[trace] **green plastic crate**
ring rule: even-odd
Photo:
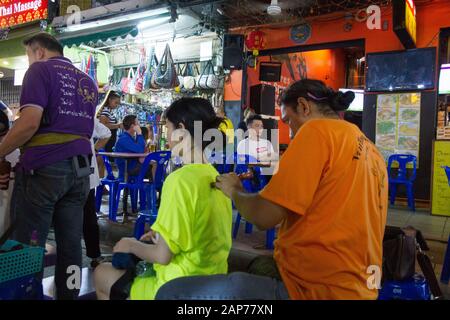
[[[44,254],[45,249],[40,247],[34,247],[26,245],[25,244],[23,249],[4,253],[0,253],[0,283],[1,283],[19,278],[42,271]],[[21,244],[18,242],[9,240],[0,248],[3,250],[8,250],[15,246]]]

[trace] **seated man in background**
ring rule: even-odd
[[[264,129],[263,120],[260,115],[253,115],[248,118],[246,123],[248,128],[248,138],[245,139],[239,142],[237,149],[237,153],[240,154],[249,155],[255,159],[259,162],[269,162],[275,158],[275,152],[271,142],[269,140],[261,138]]]
[[[123,120],[123,126],[125,131],[120,135],[118,140],[115,146],[115,152],[126,153],[144,153],[146,145],[145,142],[140,125],[135,115],[127,115]],[[137,159],[128,160],[128,167],[127,165],[128,174],[132,176],[134,175],[138,175],[141,169],[141,165]],[[116,159],[116,163],[118,167],[119,171],[119,178],[122,182],[124,180],[125,170],[125,159]]]

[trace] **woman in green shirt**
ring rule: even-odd
[[[153,300],[158,289],[167,282],[173,279],[188,276],[222,274],[226,274],[228,270],[227,260],[231,246],[232,209],[231,201],[218,190],[210,187],[219,174],[212,165],[208,164],[204,154],[205,144],[201,138],[194,141],[194,125],[201,125],[202,136],[209,129],[217,129],[223,120],[217,117],[211,104],[206,100],[198,98],[183,98],[173,103],[166,111],[168,143],[172,151],[183,150],[177,153],[182,157],[184,166],[171,174],[166,179],[163,187],[161,202],[156,222],[151,226],[152,230],[140,239],[144,241],[152,240],[155,244],[146,244],[133,238],[124,238],[116,244],[113,252],[130,253],[147,262],[152,263],[156,276],[136,277],[132,282],[128,293],[131,300]],[[102,264],[96,268],[94,276],[98,299],[105,300],[110,298],[111,288],[124,275],[125,271],[116,269],[110,264]]]

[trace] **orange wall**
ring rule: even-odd
[[[227,101],[239,101],[241,100],[242,92],[242,78],[243,74],[242,70],[236,70],[231,73],[229,77],[226,78],[224,89],[225,90],[224,95],[224,100]]]
[[[331,50],[324,50],[312,51],[272,57],[272,61],[277,61],[282,62],[282,74],[281,81],[277,83],[273,83],[263,82],[263,83],[275,86],[276,92],[275,101],[278,101],[280,91],[286,88],[294,82],[302,79],[299,69],[302,60],[306,66],[306,74],[308,78],[320,79],[332,88],[337,89],[344,87],[345,83],[345,58],[343,49],[333,49]],[[249,88],[260,83],[259,78],[259,68],[248,68],[248,77],[247,84]],[[289,127],[280,121],[278,124],[280,131],[279,135],[281,144],[288,144],[290,140],[289,135]],[[275,114],[281,117],[281,111],[280,106],[276,104]],[[259,62],[264,61],[269,61],[271,57],[265,56],[258,59]],[[250,102],[250,89],[247,92],[247,106]],[[289,63],[292,67],[290,72],[288,65]],[[249,107],[254,109],[254,105]]]
[[[342,13],[324,18],[318,18],[310,22],[312,31],[311,36],[303,45],[319,44],[360,39],[366,39],[366,52],[378,52],[404,49],[402,45],[395,34],[392,29],[392,7],[382,7],[382,21],[388,21],[389,25],[388,30],[369,30],[364,22],[359,22],[353,21],[353,27],[351,31],[347,32],[344,31],[344,25],[347,21],[341,17]],[[428,45],[437,46],[438,42],[438,38],[436,38],[430,43],[434,36],[438,33],[440,28],[446,27],[450,27],[450,0],[433,0],[427,5],[421,5],[417,4],[417,47],[425,47]],[[272,28],[261,28],[260,30],[266,33],[266,49],[281,48],[295,46],[299,45],[290,39],[289,28],[274,29]],[[246,33],[246,29],[236,29],[235,33]]]
[[[388,30],[369,30],[364,22],[359,22],[353,21],[353,27],[351,31],[345,33],[344,28],[345,20],[342,13],[326,17],[322,17],[314,19],[310,23],[312,29],[311,36],[303,45],[319,44],[360,39],[365,39],[365,46],[366,53],[399,50],[405,49],[392,30],[392,7],[382,7],[382,22],[387,21],[389,25]],[[419,1],[416,1],[417,11],[417,47],[438,46],[438,33],[441,28],[450,27],[450,0],[433,0],[427,4],[421,5]],[[266,49],[271,49],[291,47],[299,45],[290,40],[289,30],[291,29],[287,28],[264,28],[258,29],[266,33]],[[326,83],[335,88],[337,83],[331,79],[324,79],[324,74],[318,74],[318,78],[326,81]],[[232,33],[245,33],[251,30],[241,29],[235,29]],[[331,74],[338,74],[339,71],[331,72],[333,69],[333,63],[328,69]],[[230,89],[226,87],[225,97],[231,97],[227,92]],[[239,81],[237,78],[234,87],[237,87]],[[240,100],[239,96],[233,96],[233,99]],[[311,78],[315,75],[312,73],[307,75]],[[247,83],[250,87],[251,82]]]

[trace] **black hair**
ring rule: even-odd
[[[355,97],[354,92],[350,91],[345,92],[335,91],[331,88],[327,87],[325,83],[319,80],[307,79],[303,79],[292,84],[284,93],[281,100],[282,104],[295,108],[298,103],[298,99],[302,97],[307,100],[315,102],[319,109],[324,114],[331,114],[347,110]]]
[[[113,99],[120,99],[121,97],[121,95],[115,91],[111,90],[110,90],[105,98],[105,102],[104,102],[106,107],[109,107],[109,101]]]
[[[170,104],[172,105],[164,112],[164,117],[176,126],[174,127],[178,129],[180,124],[183,124],[186,130],[194,137],[194,126],[195,122],[202,122],[202,136],[208,129],[217,129],[224,120],[224,119],[217,116],[212,105],[208,100],[201,98],[182,98]],[[203,150],[210,142],[203,142]]]
[[[111,99],[116,99],[116,98],[120,99],[121,97],[121,95],[115,91],[111,90],[106,94],[106,95],[102,103],[98,109],[96,115],[98,117],[100,116],[104,109],[105,108],[109,108],[109,103]]]
[[[38,45],[43,48],[53,52],[57,52],[61,55],[63,55],[63,47],[57,39],[48,33],[42,32],[27,38],[23,41],[23,45],[26,46],[33,46],[37,44]]]
[[[141,128],[142,134],[145,140],[147,141],[149,137],[149,131],[147,127],[143,126],[141,126]]]
[[[260,115],[254,114],[256,115],[252,115],[247,119],[246,124],[248,126],[250,126],[252,122],[257,120],[262,121],[263,121],[263,119]]]
[[[125,116],[122,123],[125,130],[129,130],[130,129],[132,125],[134,125],[137,118],[137,116],[135,115],[128,115],[126,116]]]

